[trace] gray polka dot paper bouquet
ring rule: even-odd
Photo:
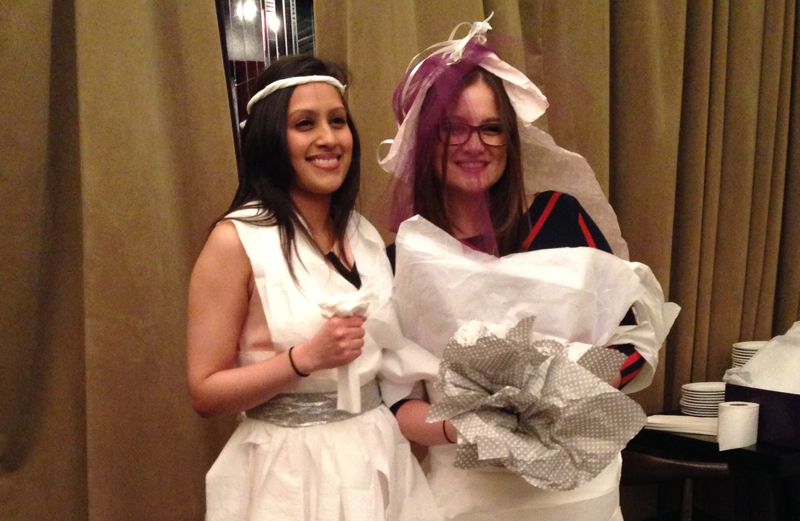
[[[455,465],[462,469],[489,465],[502,466],[517,474],[536,487],[552,490],[571,490],[590,480],[601,472],[645,423],[646,417],[639,404],[608,384],[625,357],[618,351],[597,346],[587,348],[575,361],[566,345],[536,334],[533,327],[536,318],[530,317],[522,320],[502,337],[496,335],[478,321],[468,322],[458,329],[444,349],[437,389],[444,397],[432,406],[428,421],[450,420],[459,432]]]

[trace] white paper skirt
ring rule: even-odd
[[[621,468],[621,456],[619,456],[594,479],[572,491],[548,491],[534,487],[516,475],[500,468],[485,468],[466,470],[454,467],[455,447],[451,446],[431,447],[429,455],[429,483],[441,512],[447,521],[623,521],[619,506],[619,483]]]
[[[314,426],[294,428],[279,426],[255,419],[245,418],[235,431],[206,476],[206,521],[440,521],[440,517],[423,474],[393,416],[386,407],[381,406],[350,419]]]

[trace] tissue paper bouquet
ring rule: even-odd
[[[528,252],[497,258],[470,249],[419,216],[402,223],[397,238],[397,258],[394,296],[404,334],[442,359],[439,385],[431,391],[433,406],[429,420],[450,419],[459,431],[463,446],[459,447],[456,464],[463,467],[487,464],[502,465],[540,488],[567,491],[596,476],[642,426],[646,418],[637,404],[606,383],[620,367],[621,354],[604,346],[632,342],[648,364],[627,388],[631,393],[648,385],[658,359],[657,353],[679,310],[674,304],[665,303],[661,289],[649,268],[591,248],[563,248]],[[631,306],[636,314],[636,326],[618,325]]]
[[[554,340],[537,339],[531,328],[536,320],[532,317],[522,321],[503,338],[497,337],[478,322],[466,323],[444,349],[438,386],[443,396],[432,408],[428,420],[433,421],[450,420],[457,428],[459,436],[455,467],[470,468],[488,465],[501,465],[521,476],[532,485],[550,490],[571,490],[588,481],[601,472],[645,423],[646,417],[637,403],[607,384],[625,357],[617,351],[593,346],[576,362],[569,359],[566,346]]]

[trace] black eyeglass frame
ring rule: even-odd
[[[441,142],[451,146],[459,146],[465,144],[470,140],[473,133],[477,132],[479,139],[483,145],[490,147],[500,147],[508,145],[508,133],[501,123],[484,123],[480,125],[472,125],[465,123],[444,122],[439,125],[437,134]],[[491,136],[504,139],[502,143],[486,143],[484,134],[486,127],[492,127],[499,128],[500,132]],[[454,142],[452,128],[459,128],[468,129],[465,139]]]

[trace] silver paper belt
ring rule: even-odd
[[[348,419],[358,415],[337,409],[337,392],[329,393],[291,393],[279,394],[263,404],[245,411],[247,417],[286,427],[303,427],[340,421]],[[361,387],[361,397],[362,413],[378,407],[382,402],[379,387],[374,379]]]

